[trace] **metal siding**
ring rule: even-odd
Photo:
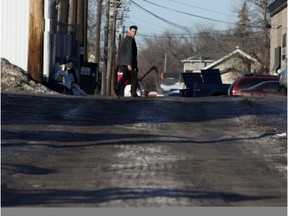
[[[28,53],[29,21],[29,6],[30,0],[1,0],[1,57],[5,58],[14,64],[26,71],[28,66]]]

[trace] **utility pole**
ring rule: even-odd
[[[79,32],[79,40],[81,46],[83,43],[84,34],[83,30],[84,16],[84,9],[83,11],[84,0],[77,0],[77,17],[76,15],[77,20],[76,22],[79,26],[80,27]]]
[[[76,24],[77,20],[77,0],[70,0],[69,13],[68,23],[71,24]]]
[[[68,15],[69,5],[69,1],[67,0],[60,0],[58,4],[58,12],[57,16],[58,14],[57,20],[62,23],[68,23]]]
[[[28,71],[31,77],[35,80],[41,83],[42,83],[43,61],[43,33],[45,29],[44,12],[44,0],[30,0],[30,19],[29,36],[28,63]]]
[[[125,9],[122,9],[122,4],[126,1],[124,0],[106,0],[106,17],[104,47],[104,66],[102,74],[102,90],[101,94],[104,95],[111,95],[111,90],[113,90],[115,82],[115,67],[116,47],[116,30],[117,26],[116,24],[118,11],[122,10],[124,13]],[[123,14],[120,19],[124,20],[123,19]]]
[[[114,66],[113,59],[113,51],[115,44],[115,30],[114,32],[116,21],[116,8],[114,2],[110,11],[110,17],[109,22],[110,20],[109,28],[110,36],[109,40],[108,53],[107,67],[106,82],[106,95],[111,95],[111,82],[112,74],[114,71],[113,64]]]
[[[111,1],[112,5],[112,9],[110,11],[110,23],[109,28],[110,36],[110,40],[108,52],[107,72],[106,76],[107,78],[106,95],[111,95],[111,91],[114,89],[115,79],[115,68],[116,40],[116,30],[117,14],[119,10],[121,7],[122,1],[120,0],[115,0]]]
[[[167,51],[165,51],[165,55],[164,64],[164,71],[162,72],[166,73],[167,63]]]
[[[78,24],[80,29],[79,30],[79,34],[80,52],[80,60],[83,61],[84,61],[84,52],[85,54],[84,47],[84,38],[86,37],[86,33],[84,27],[85,26],[84,23],[86,22],[84,18],[85,18],[85,13],[84,9],[85,3],[87,0],[77,0],[77,24]]]
[[[115,3],[114,8],[115,13],[113,19],[114,17],[113,24],[113,37],[112,58],[112,64],[111,69],[112,67],[111,74],[111,86],[110,88],[112,93],[115,88],[115,84],[117,83],[117,74],[115,73],[116,65],[116,53],[118,53],[118,51],[116,49],[116,37],[117,21],[119,20],[120,25],[117,27],[119,27],[122,25],[125,9],[122,8],[124,0],[117,0],[113,2]],[[122,39],[120,33],[119,38],[118,48],[120,47]],[[121,14],[118,12],[122,11],[122,13]],[[125,29],[126,28],[122,29],[125,30]],[[121,16],[118,16],[119,15]]]
[[[83,28],[84,36],[83,41],[84,57],[83,61],[87,62],[87,52],[88,54],[87,47],[87,42],[88,44],[87,40],[88,24],[87,25],[88,19],[88,0],[84,0],[83,11],[84,9],[84,19]]]
[[[98,83],[99,78],[100,56],[100,38],[101,24],[102,0],[97,0],[97,10],[96,27],[96,41],[95,48],[96,46],[95,61],[96,65],[97,63],[96,74],[96,88],[94,94],[98,95],[99,81]],[[102,80],[102,86],[103,84],[103,78]]]
[[[106,79],[108,58],[108,53],[109,35],[109,28],[110,10],[110,0],[106,0],[106,14],[105,27],[104,48],[103,62],[104,61],[102,72],[101,93],[101,95],[106,95]]]

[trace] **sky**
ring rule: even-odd
[[[235,6],[240,4],[241,0],[156,0],[131,0],[131,4],[129,6],[129,11],[124,24],[127,28],[132,25],[137,25],[138,29],[137,36],[138,40],[145,36],[159,35],[166,31],[171,31],[177,33],[185,33],[187,28],[193,32],[195,25],[202,26],[212,26],[217,30],[224,30],[237,21],[237,14],[234,12]]]

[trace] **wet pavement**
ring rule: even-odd
[[[264,98],[218,97],[192,98],[174,97],[142,98],[127,98],[115,99],[111,97],[91,96],[76,96],[8,93],[2,92],[1,97],[1,203],[3,207],[143,207],[244,206],[268,206],[285,207],[287,203],[287,174],[287,136],[280,135],[287,131],[287,101],[286,97]]]

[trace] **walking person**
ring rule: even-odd
[[[115,94],[119,99],[120,95],[120,90],[124,88],[125,86],[126,81],[130,79],[131,81],[131,95],[132,97],[136,97],[138,96],[136,92],[137,91],[138,79],[138,72],[137,51],[137,47],[135,39],[135,36],[137,32],[137,26],[133,25],[134,26],[130,26],[129,31],[126,36],[123,40],[120,47],[118,54],[117,63],[120,70],[123,74],[121,78],[117,83],[115,89]]]

